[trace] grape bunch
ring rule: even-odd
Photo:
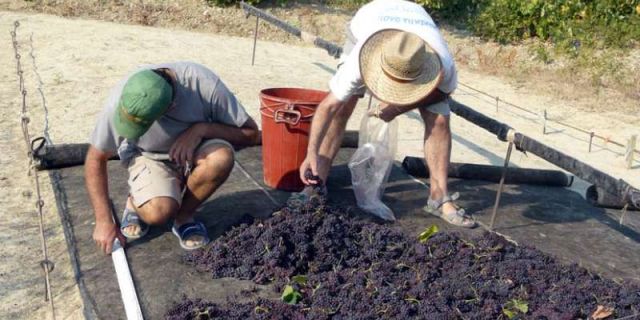
[[[313,175],[312,171],[309,169],[307,169],[304,175],[307,180],[315,181],[317,184],[315,185],[318,185],[323,186],[324,184],[322,179],[317,175]]]

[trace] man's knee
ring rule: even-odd
[[[202,158],[198,160],[197,165],[205,168],[204,172],[213,179],[215,179],[222,176],[226,177],[231,171],[234,165],[234,151],[228,147],[219,145],[213,148],[208,152]]]
[[[446,131],[449,130],[449,125],[450,121],[448,116],[437,114],[435,118],[433,123],[433,127],[437,130],[442,130]]]
[[[170,197],[157,197],[148,201],[141,206],[137,210],[140,214],[141,218],[147,223],[153,225],[161,225],[166,224],[168,220],[172,218],[177,212],[179,208],[178,202],[174,199]]]
[[[427,132],[435,131],[438,132],[445,132],[449,130],[450,118],[449,116],[440,114],[434,113],[423,108],[420,108],[420,112],[422,117],[425,124],[425,128]]]

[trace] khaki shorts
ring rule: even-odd
[[[449,116],[451,112],[449,104],[449,100],[448,98],[444,100],[430,105],[422,106],[418,108],[423,109],[432,113],[441,115],[445,116]]]
[[[143,155],[136,157],[129,162],[128,168],[129,176],[128,183],[130,192],[134,205],[138,207],[144,204],[150,200],[157,197],[169,197],[175,199],[180,206],[187,176],[184,168],[169,160],[168,154],[159,154],[143,153]],[[197,154],[206,148],[216,144],[234,150],[231,144],[226,141],[219,139],[210,139],[201,143],[196,150],[195,154]]]

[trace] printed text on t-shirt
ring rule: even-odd
[[[394,16],[390,16],[386,15],[388,16],[382,16],[379,18],[381,22],[386,23],[399,23],[411,25],[418,25],[435,27],[431,22],[424,19],[418,19],[402,17]]]

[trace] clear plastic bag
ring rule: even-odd
[[[394,159],[397,143],[397,119],[388,123],[376,117],[371,117],[365,114],[362,120],[359,135],[359,147],[350,160],[348,165],[351,173],[353,187],[358,207],[385,220],[395,221],[395,217],[393,211],[381,201],[391,169]]]

